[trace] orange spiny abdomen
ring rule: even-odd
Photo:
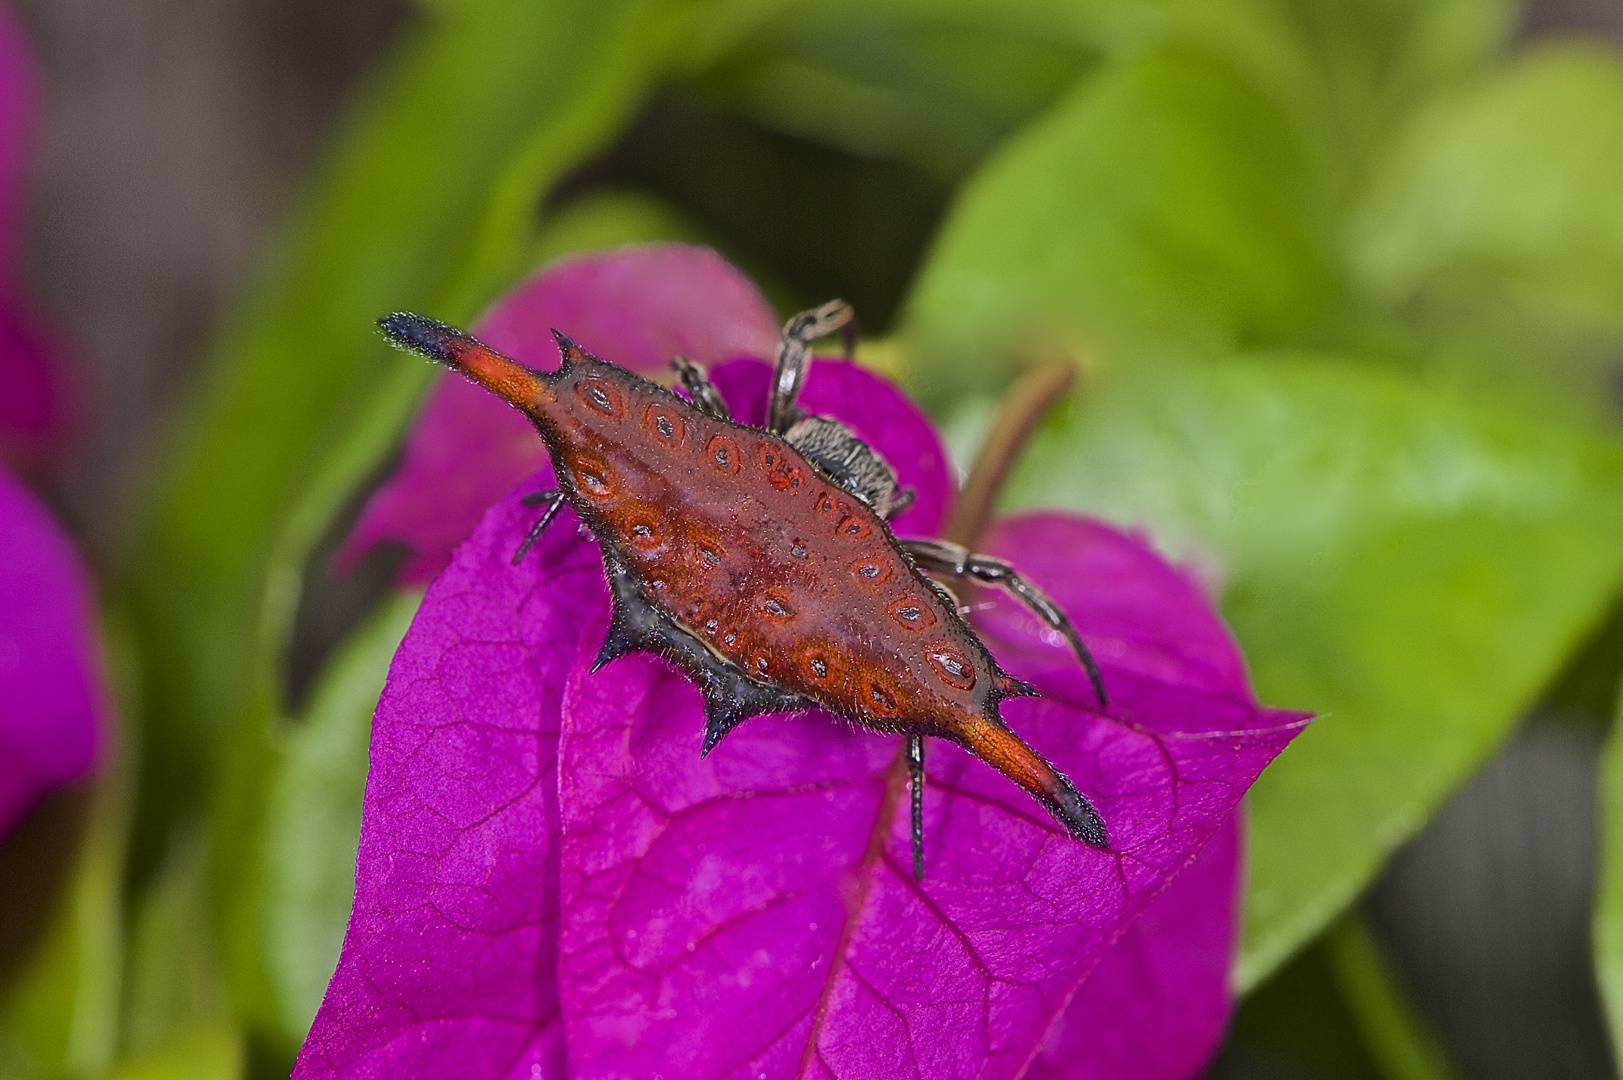
[[[915,571],[871,508],[826,480],[780,437],[705,416],[665,389],[583,356],[549,379],[557,404],[540,420],[558,471],[600,542],[612,547],[639,579],[644,596],[709,647],[756,679],[777,683],[874,728],[947,734],[958,717],[983,715],[998,685],[997,665],[939,592]]]

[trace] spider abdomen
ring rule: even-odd
[[[998,696],[998,669],[989,654],[938,591],[919,575],[875,511],[822,475],[782,439],[768,432],[709,417],[663,388],[579,353],[548,381],[559,404],[538,422],[565,490],[591,531],[633,580],[641,596],[712,652],[758,681],[774,684],[875,729],[946,734],[954,716],[983,715]]]

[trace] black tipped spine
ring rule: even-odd
[[[474,340],[463,332],[448,325],[415,313],[397,312],[379,319],[378,326],[385,337],[395,346],[447,365],[456,366],[455,347],[474,344]]]
[[[1075,839],[1104,850],[1110,850],[1108,836],[1102,816],[1089,800],[1068,781],[1061,777],[1063,788],[1049,801],[1049,810]]]

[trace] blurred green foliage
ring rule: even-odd
[[[1455,378],[1482,378],[1550,398],[1555,411],[1605,424],[1617,421],[1618,357],[1623,351],[1623,136],[1623,70],[1614,51],[1583,42],[1542,46],[1500,68],[1438,96],[1404,122],[1376,160],[1348,231],[1348,267],[1368,305],[1391,312],[1387,329],[1404,358]]]
[[[290,704],[285,666],[297,608],[326,569],[311,562],[397,448],[430,372],[384,351],[370,330],[378,313],[409,306],[462,323],[539,261],[577,250],[666,237],[712,243],[753,273],[784,309],[838,292],[857,302],[923,398],[961,432],[1023,364],[1063,350],[1083,358],[1089,377],[1041,431],[1005,493],[1009,505],[1065,505],[1141,527],[1216,589],[1266,701],[1323,715],[1255,789],[1241,986],[1258,987],[1236,1036],[1298,1025],[1305,1001],[1358,1052],[1326,1075],[1443,1076],[1361,924],[1337,923],[1366,884],[1578,656],[1623,587],[1623,56],[1595,42],[1515,43],[1518,7],[1496,0],[443,0],[421,4],[389,64],[371,76],[258,279],[229,316],[115,590],[129,611],[139,770],[107,780],[89,803],[51,915],[0,988],[0,1074],[32,1077],[284,1075],[335,962],[350,890],[370,708],[415,599],[385,599],[320,671],[308,706]],[[1619,981],[1618,793],[1610,793],[1608,878],[1595,935],[1610,999]],[[1616,640],[1606,637],[1585,670],[1616,678]]]
[[[985,358],[1015,355],[1024,347],[1142,359],[1280,342],[1323,316],[1336,298],[1322,176],[1284,112],[1229,63],[1183,46],[1169,45],[1107,67],[1013,139],[965,186],[921,273],[910,302],[908,326],[929,354],[933,399],[997,380],[1002,373]]]

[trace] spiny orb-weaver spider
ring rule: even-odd
[[[546,508],[514,557],[520,561],[566,502],[598,542],[614,603],[610,627],[592,670],[634,650],[660,654],[684,669],[705,697],[704,755],[741,722],[753,715],[821,708],[874,731],[908,736],[914,872],[923,877],[924,736],[946,738],[974,754],[1035,797],[1074,838],[1104,848],[1109,843],[1101,816],[1081,791],[1001,721],[999,703],[1009,697],[1037,695],[1035,688],[1006,674],[961,614],[957,598],[925,573],[1004,587],[1070,643],[1103,705],[1105,691],[1092,657],[1063,611],[1006,563],[942,540],[897,540],[886,521],[912,501],[889,464],[837,420],[806,415],[795,405],[810,363],[809,342],[850,325],[850,306],[836,300],[788,320],[778,349],[766,426],[733,423],[726,404],[698,367],[678,356],[671,362],[689,399],[584,352],[555,329],[563,361],[557,373],[534,372],[447,325],[408,312],[386,316],[379,325],[390,342],[458,370],[525,413],[545,441],[559,486],[525,499]]]

